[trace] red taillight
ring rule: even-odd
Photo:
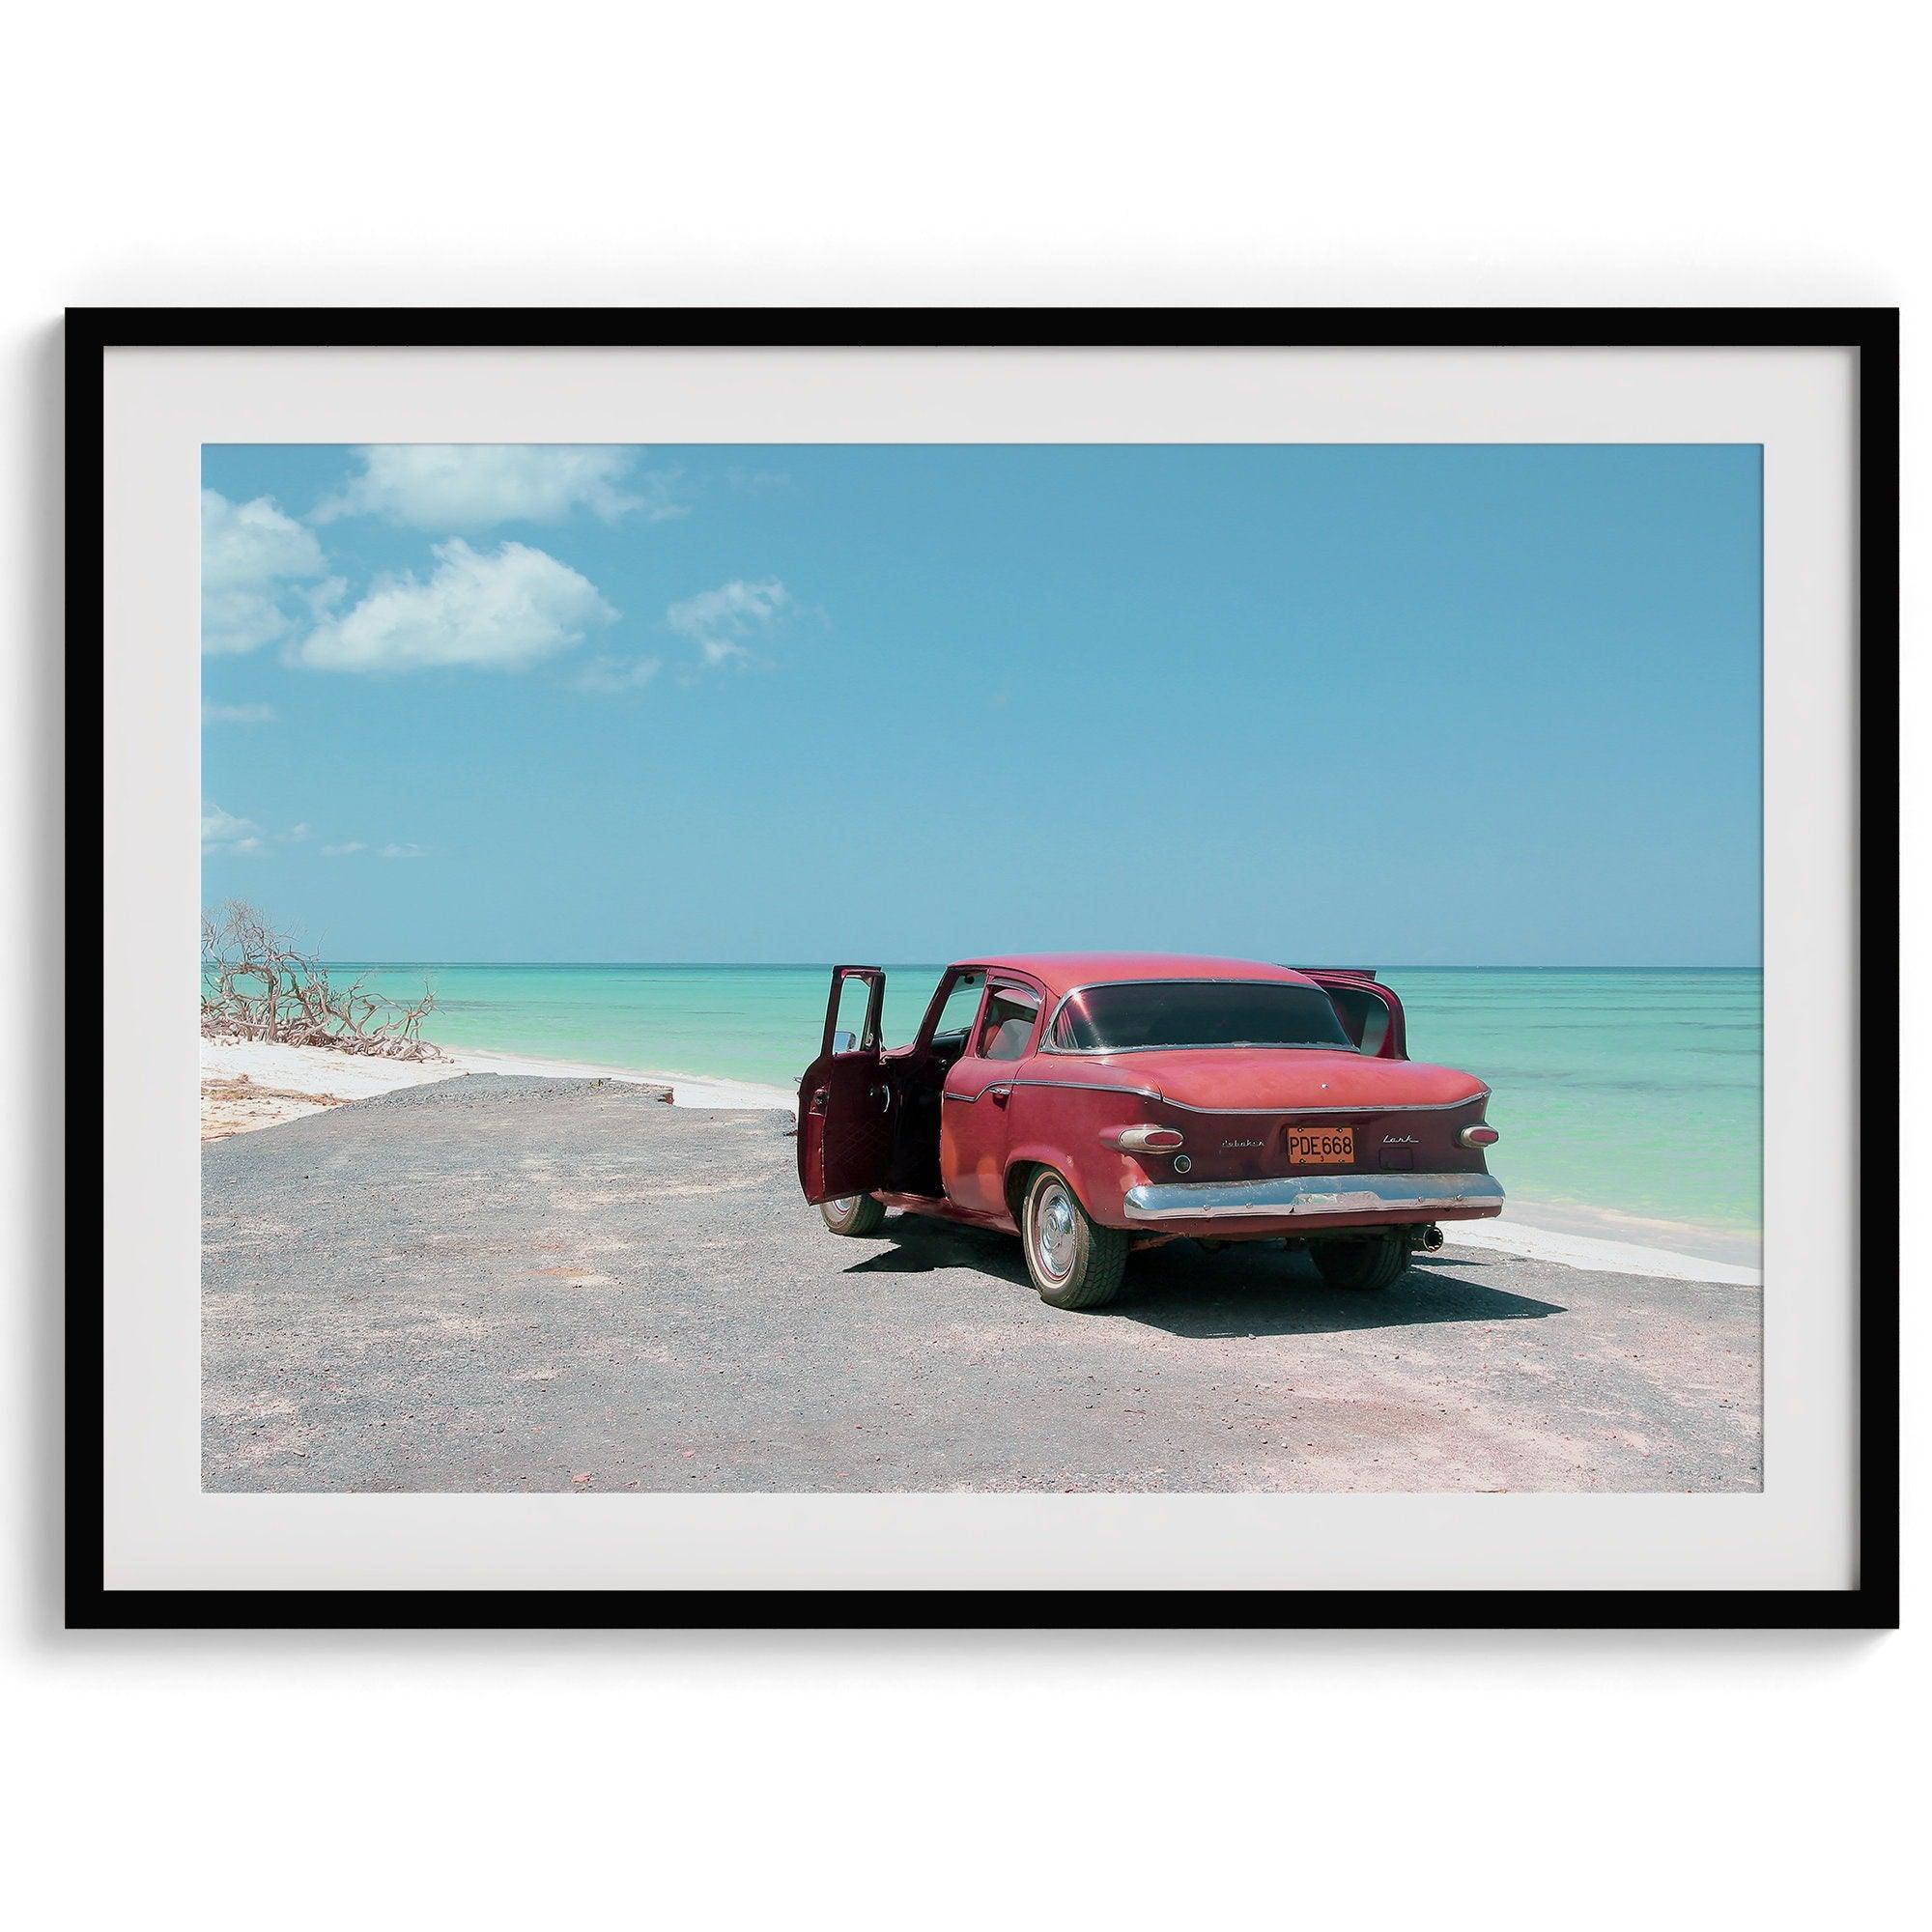
[[[1179,1149],[1183,1145],[1183,1135],[1176,1129],[1150,1124],[1141,1124],[1106,1130],[1102,1135],[1103,1142],[1122,1151],[1133,1152],[1153,1151],[1168,1151]]]
[[[1499,1139],[1499,1131],[1485,1123],[1476,1123],[1462,1128],[1457,1137],[1459,1144],[1467,1147],[1486,1147],[1495,1144]]]

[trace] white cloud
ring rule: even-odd
[[[284,602],[295,584],[323,575],[327,560],[312,532],[285,515],[267,496],[237,505],[213,490],[202,491],[202,639],[204,651],[214,655],[246,652],[282,638],[295,627]]]
[[[322,623],[293,650],[296,661],[315,668],[349,671],[395,671],[445,666],[520,669],[580,643],[588,626],[611,621],[618,615],[585,578],[544,552],[509,541],[493,554],[479,553],[460,538],[433,547],[438,565],[425,582],[410,574],[381,578],[344,616]]]
[[[352,856],[375,850],[376,857],[391,860],[418,859],[429,856],[429,848],[413,842],[391,842],[375,849],[363,840],[348,840],[343,842],[327,844],[321,848],[322,856],[331,858]]]
[[[253,853],[262,850],[261,828],[254,822],[227,812],[217,806],[204,802],[201,812],[200,835],[203,852]]]
[[[394,444],[359,447],[355,453],[362,468],[339,495],[324,501],[310,515],[317,524],[351,515],[377,515],[396,524],[438,532],[472,531],[509,521],[554,523],[582,508],[608,522],[637,513],[651,521],[683,513],[671,497],[669,477],[656,471],[632,475],[637,451],[620,446]]]
[[[589,661],[571,681],[574,688],[580,691],[599,695],[617,695],[640,690],[650,683],[662,668],[662,661],[656,658],[646,658],[631,661],[601,655]]]
[[[204,803],[201,817],[201,837],[204,841],[229,839],[256,832],[260,829],[253,822],[227,812],[215,805]]]
[[[272,498],[262,497],[238,506],[213,490],[202,491],[202,579],[204,586],[221,589],[253,585],[280,579],[302,579],[321,575],[326,565],[324,554],[312,533],[281,511]]]
[[[307,822],[298,822],[284,829],[269,831],[256,822],[228,812],[217,806],[204,801],[201,817],[201,840],[204,853],[261,854],[279,846],[304,843],[316,838],[314,830]],[[323,846],[325,854],[332,857],[346,850],[360,850],[360,846]]]
[[[224,704],[204,702],[202,713],[204,724],[262,724],[275,722],[276,714],[272,706],[263,703]]]
[[[753,663],[757,654],[747,640],[770,634],[793,607],[784,583],[773,579],[754,582],[735,581],[669,606],[665,615],[668,626],[696,643],[703,666],[710,668],[729,662]]]
[[[719,587],[670,605],[667,611],[667,622],[677,631],[696,638],[718,630],[738,633],[769,623],[791,601],[783,584],[775,579],[756,582],[733,581]]]

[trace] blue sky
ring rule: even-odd
[[[1730,446],[873,446],[512,447],[209,446],[203,461],[204,897],[248,896],[330,957],[406,960],[931,960],[994,950],[1128,946],[1382,964],[1755,964],[1759,957],[1760,453]]]

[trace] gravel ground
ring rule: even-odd
[[[836,1238],[798,1198],[788,1121],[773,1114],[671,1110],[643,1090],[595,1082],[469,1076],[323,1112],[204,1148],[204,1486],[214,1491],[1750,1491],[1761,1484],[1757,1291],[1613,1275],[1447,1247],[1378,1296],[1340,1295],[1281,1249],[1171,1246],[1135,1257],[1122,1300],[1099,1314],[1062,1314],[1037,1300],[1013,1238],[896,1215],[871,1239]]]

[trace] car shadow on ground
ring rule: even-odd
[[[1137,1321],[1188,1340],[1350,1332],[1453,1322],[1537,1320],[1567,1313],[1563,1306],[1490,1286],[1479,1277],[1487,1258],[1444,1254],[1419,1258],[1394,1285],[1378,1293],[1349,1293],[1327,1288],[1306,1257],[1264,1244],[1237,1243],[1213,1253],[1188,1240],[1133,1255],[1120,1299],[1083,1319]],[[911,1214],[894,1214],[879,1233],[883,1245],[843,1271],[848,1274],[912,1274],[964,1267],[1033,1292],[1015,1237]]]
[[[1032,1290],[1016,1237],[916,1214],[890,1214],[876,1238],[886,1244],[843,1269],[845,1274],[917,1274],[954,1268],[969,1269]]]

